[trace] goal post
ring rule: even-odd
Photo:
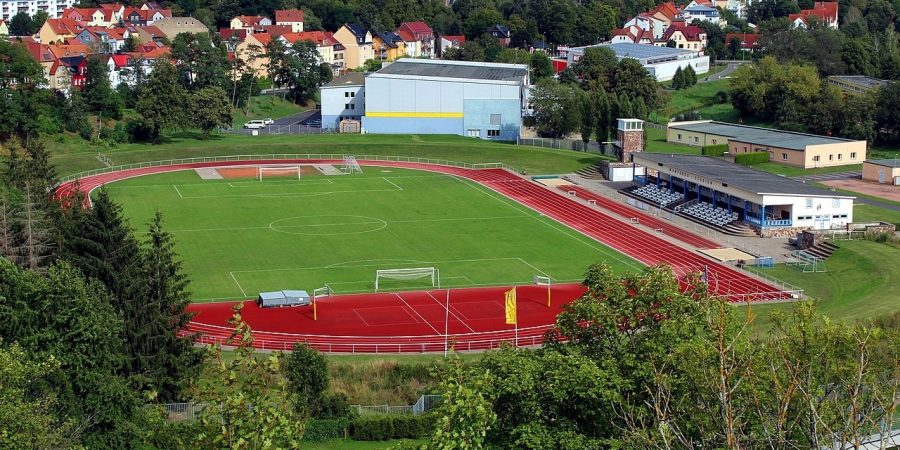
[[[361,167],[354,156],[350,155],[343,156],[343,164],[341,168],[341,171],[346,174],[352,174],[357,173],[362,174],[363,172]]]
[[[439,270],[434,267],[425,267],[423,268],[385,269],[376,270],[375,289],[377,293],[382,285],[383,280],[399,280],[404,281],[422,279],[430,279],[431,286],[435,288],[440,288],[440,283]]]
[[[533,284],[540,286],[546,286],[547,290],[547,306],[551,308],[551,296],[552,278],[548,276],[538,275],[533,276]]]
[[[261,165],[257,167],[257,180],[262,181],[264,177],[268,176],[284,177],[289,176],[293,178],[295,175],[297,180],[301,179],[301,165]]]
[[[324,287],[318,288],[313,291],[312,301],[313,319],[317,321],[317,300],[322,298],[329,297],[333,294],[331,287],[326,283]]]

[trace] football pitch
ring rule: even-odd
[[[122,180],[105,186],[113,199],[122,204],[126,216],[140,236],[157,208],[164,214],[165,229],[174,235],[177,250],[192,281],[191,288],[195,302],[254,298],[259,292],[288,289],[312,290],[327,284],[337,293],[374,292],[376,269],[437,267],[441,287],[466,287],[531,283],[535,275],[551,277],[555,282],[580,282],[587,265],[604,261],[619,271],[640,269],[642,264],[479,184],[451,175],[396,168],[364,167],[365,174],[343,175],[306,174],[266,177],[261,181],[251,178],[202,179],[193,169]],[[429,288],[431,280],[382,280],[380,288],[388,290]]]

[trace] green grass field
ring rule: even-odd
[[[203,180],[192,170],[129,179],[107,186],[112,198],[122,204],[131,224],[140,231],[158,207],[164,214],[166,229],[173,233],[186,270],[193,280],[191,287],[196,301],[255,297],[258,292],[285,289],[314,289],[327,283],[338,293],[373,291],[376,270],[390,268],[438,267],[442,286],[473,286],[531,282],[534,275],[545,274],[559,281],[580,281],[588,264],[605,260],[618,269],[635,269],[642,266],[623,255],[479,185],[450,176],[418,171],[365,167],[365,175],[305,176],[300,180],[285,177],[259,181],[248,179]],[[387,289],[419,288],[431,285],[423,280],[412,282],[388,281]]]

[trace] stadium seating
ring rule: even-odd
[[[726,208],[717,207],[709,203],[702,202],[698,202],[681,209],[681,212],[685,214],[718,226],[723,226],[738,219],[739,216],[737,212],[728,212]]]
[[[648,184],[632,191],[632,193],[636,195],[651,201],[656,205],[665,206],[669,204],[683,199],[684,195],[677,192],[670,192],[667,190],[658,188],[654,185]]]

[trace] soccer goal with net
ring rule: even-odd
[[[297,165],[261,166],[263,165],[257,167],[257,180],[261,181],[265,178],[277,177],[282,178],[288,177],[292,178],[296,177],[297,181],[301,179],[301,166]]]
[[[363,172],[361,167],[354,156],[350,155],[343,157],[343,163],[341,171],[346,174],[352,174],[357,173],[362,174]]]
[[[552,278],[548,276],[536,275],[533,278],[533,284],[540,286],[546,286],[547,292],[547,306],[550,307],[551,305],[551,298]]]
[[[438,269],[434,267],[427,267],[423,268],[388,269],[376,270],[375,289],[376,293],[379,289],[384,287],[384,281],[391,280],[408,281],[425,279],[430,280],[431,287],[436,288],[440,288],[440,279]]]

